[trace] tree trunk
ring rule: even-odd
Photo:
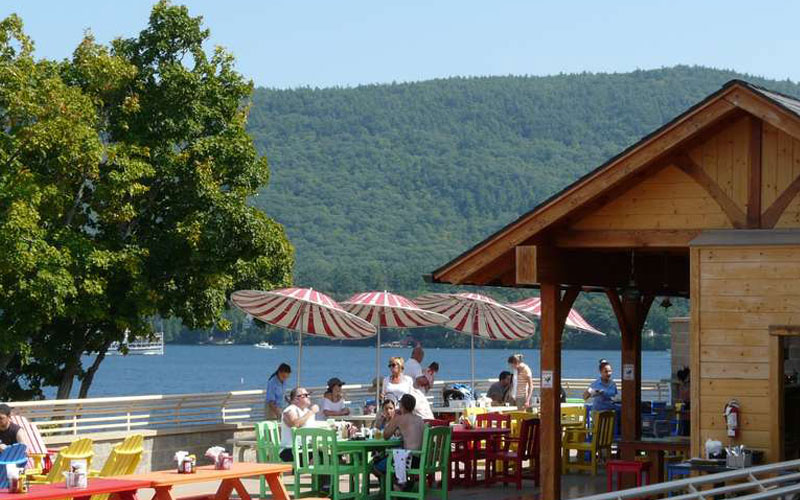
[[[81,382],[78,398],[86,398],[96,372],[106,356],[108,349],[113,341],[109,339],[102,347],[91,366],[87,370]]]
[[[72,351],[70,354],[70,358],[66,361],[60,384],[57,392],[56,399],[69,399],[74,382],[75,376],[79,373],[81,366],[81,356],[85,347],[84,337],[75,335],[73,342],[74,342]]]

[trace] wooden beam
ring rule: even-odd
[[[435,281],[457,284],[461,283],[469,276],[504,253],[523,243],[536,234],[613,188],[666,154],[671,149],[691,137],[704,128],[717,122],[738,109],[734,105],[722,98],[728,90],[703,103],[682,117],[628,150],[546,204],[525,215],[434,272],[433,277]]]
[[[747,214],[747,228],[761,228],[761,199],[762,177],[762,149],[763,123],[760,119],[750,116],[750,123],[749,157],[748,168],[748,191]]]
[[[701,230],[567,230],[556,232],[552,240],[555,247],[563,248],[688,248],[689,242],[700,234]]]
[[[744,228],[746,225],[746,215],[726,193],[722,189],[705,171],[701,166],[697,164],[686,154],[680,154],[675,156],[674,161],[675,165],[696,181],[718,204],[735,228]]]
[[[744,110],[771,125],[783,131],[796,139],[800,140],[800,119],[795,115],[772,102],[768,98],[757,93],[750,89],[739,87],[730,92],[725,96],[724,100],[737,107]]]
[[[700,321],[701,317],[700,306],[700,281],[701,261],[699,248],[690,248],[690,321],[689,325],[690,331],[689,343],[690,355],[690,372],[692,379],[690,386],[690,441],[691,445],[690,452],[692,457],[700,457],[702,452],[702,446],[700,433],[701,401],[700,389],[702,382],[700,356],[701,352],[700,339]]]
[[[761,215],[761,226],[765,229],[772,229],[778,221],[786,208],[800,192],[800,177],[794,178],[794,180]]]
[[[529,245],[516,247],[516,284],[526,284],[530,285],[538,283],[536,276],[536,246]]]
[[[540,419],[540,460],[541,498],[561,499],[561,423],[560,400],[561,374],[561,342],[564,322],[580,289],[576,287],[568,289],[562,298],[559,284],[542,283],[540,295],[541,301],[541,336],[540,351],[541,383],[540,392],[541,398]],[[550,382],[545,382],[546,374]]]

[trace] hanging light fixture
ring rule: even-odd
[[[638,288],[635,278],[635,252],[633,249],[631,252],[631,256],[630,275],[628,283],[623,290],[622,295],[625,299],[633,301],[639,300],[641,294]]]
[[[671,302],[669,297],[665,297],[660,303],[660,307],[664,308],[665,310],[671,307],[672,307],[673,304]]]

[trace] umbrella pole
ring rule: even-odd
[[[303,313],[303,322],[300,327],[298,331],[298,361],[296,383],[297,383],[296,387],[300,387],[301,380],[302,360],[302,349],[303,351],[302,339],[303,331],[306,325],[309,306],[305,305]]]
[[[381,328],[379,325],[375,327],[377,331],[376,358],[376,398],[375,400],[376,414],[379,413],[380,403],[379,399],[381,390],[380,368],[380,364],[381,334]]]
[[[471,388],[474,394],[476,394],[475,388],[475,384],[474,375],[475,371],[474,350],[474,335],[470,335],[471,341],[470,357],[471,359]]]

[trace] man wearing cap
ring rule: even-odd
[[[342,392],[342,387],[345,383],[337,377],[332,377],[327,382],[327,389],[322,400],[322,414],[325,419],[341,416],[350,415],[350,410],[345,405],[345,401]]]

